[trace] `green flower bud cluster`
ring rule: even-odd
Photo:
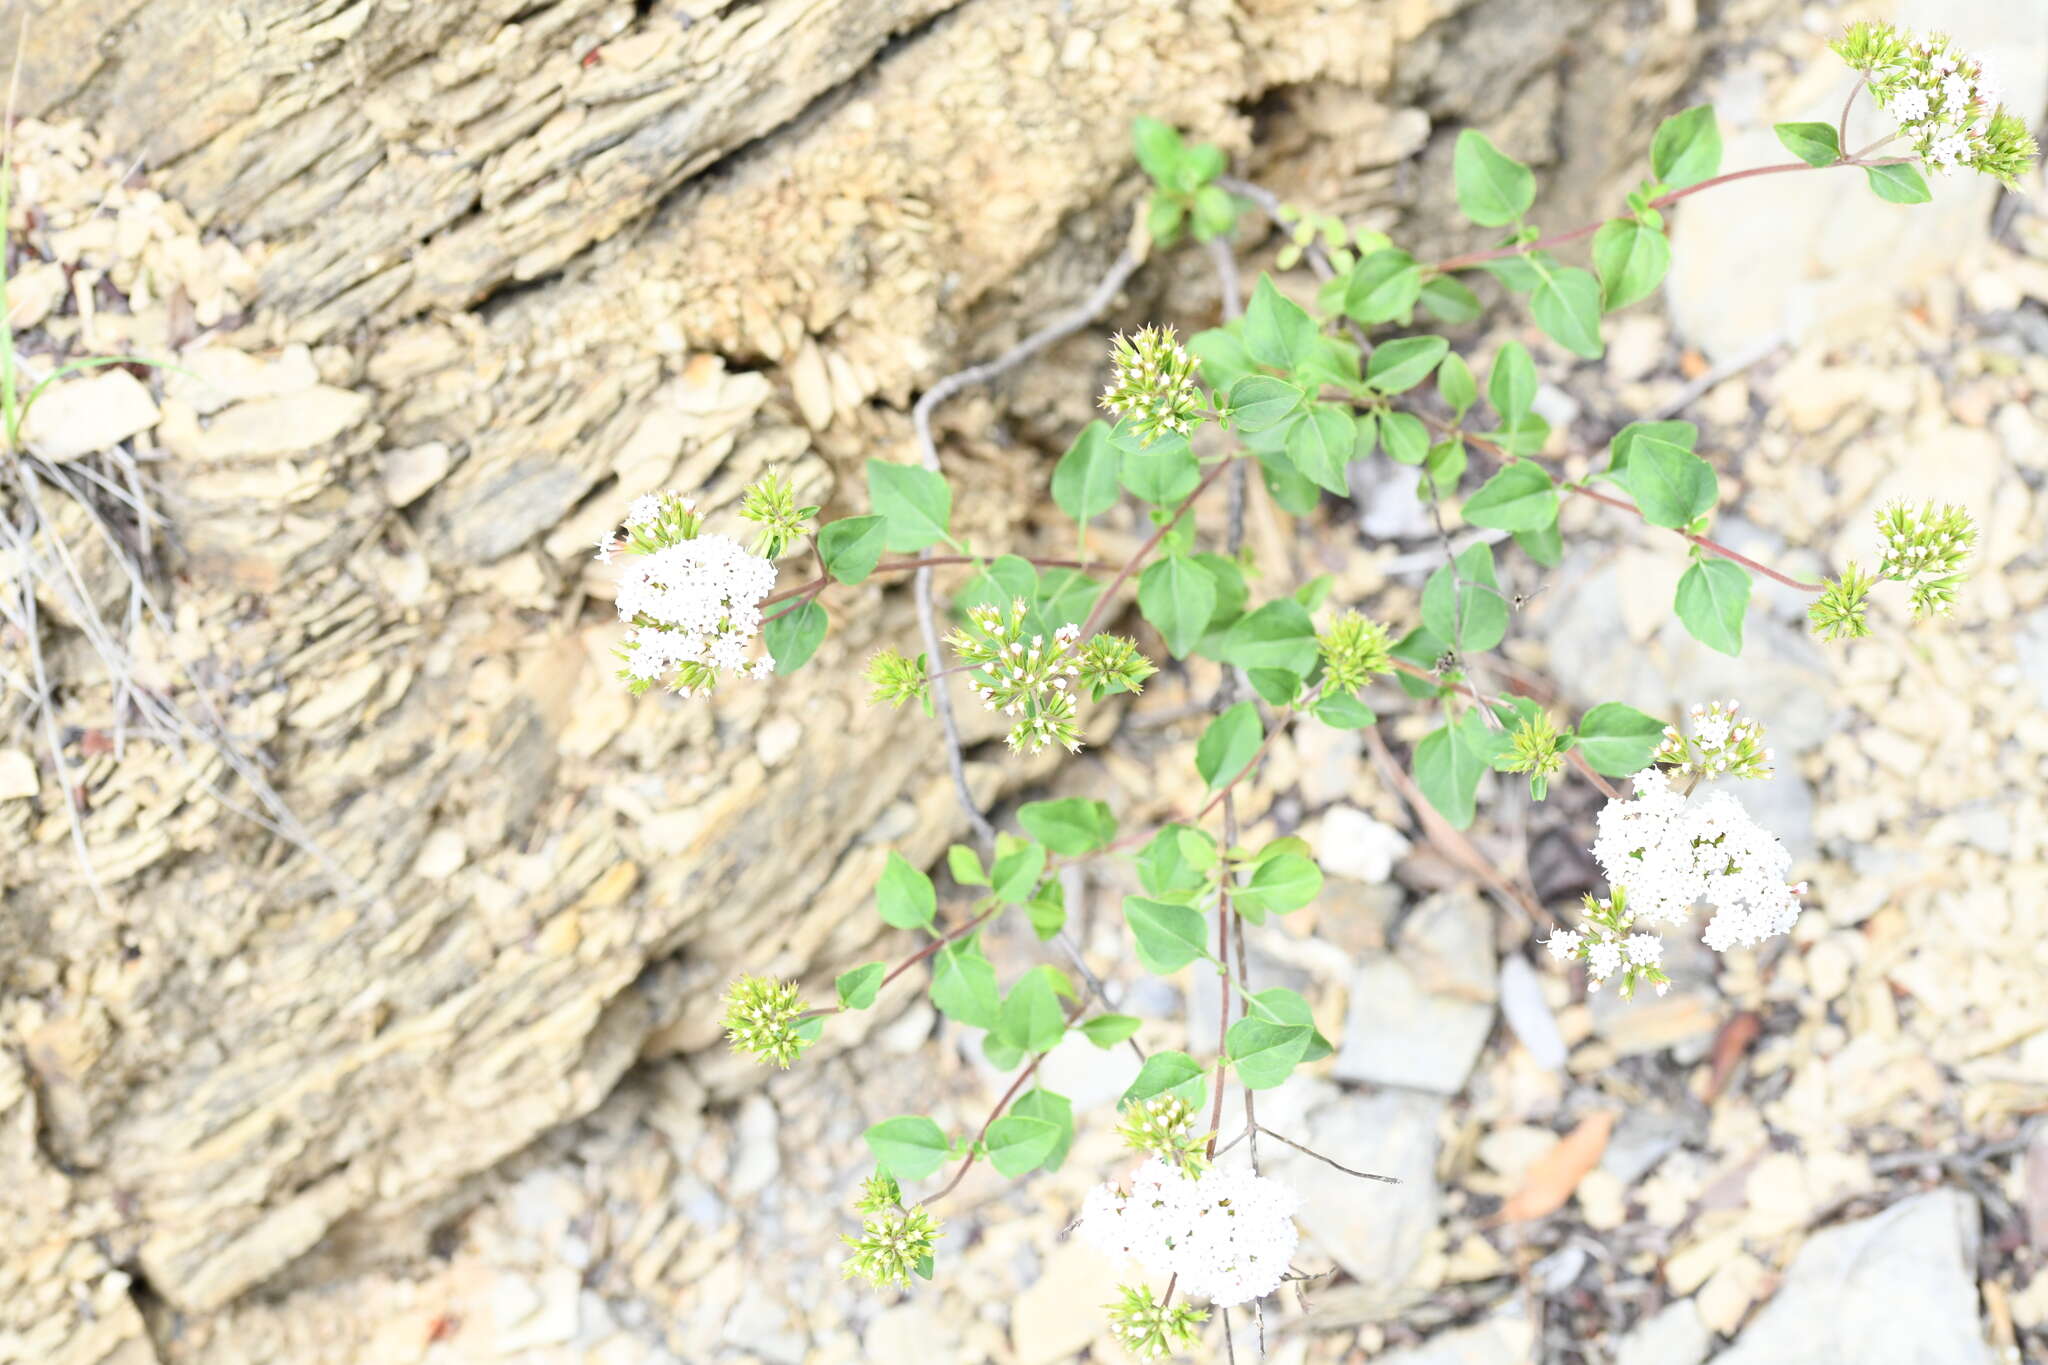
[[[844,1278],[861,1278],[877,1289],[908,1289],[913,1276],[931,1278],[935,1242],[942,1234],[939,1221],[922,1205],[903,1206],[898,1184],[886,1174],[878,1174],[865,1181],[855,1207],[864,1215],[860,1234],[842,1234],[842,1240],[853,1250],[841,1265]]]
[[[1532,796],[1540,801],[1547,793],[1547,780],[1563,769],[1568,745],[1547,713],[1536,711],[1522,716],[1510,737],[1510,750],[1494,764],[1499,770],[1530,775]]]
[[[1391,641],[1386,627],[1355,611],[1345,610],[1338,614],[1327,629],[1317,634],[1317,648],[1324,667],[1324,694],[1354,696],[1373,675],[1393,672]]]
[[[1833,48],[1864,77],[1877,104],[1897,118],[1915,157],[1937,172],[1960,167],[1991,175],[2011,188],[2039,154],[2023,120],[2002,107],[1996,87],[1984,63],[1960,51],[1945,34],[1916,35],[1882,22],[1865,21],[1852,25]]]
[[[754,553],[770,560],[777,559],[793,544],[810,534],[809,520],[820,510],[818,506],[796,506],[793,481],[770,473],[744,492],[739,515],[760,527],[752,548]]]
[[[1111,342],[1112,379],[1098,402],[1105,410],[1127,421],[1143,447],[1165,434],[1188,435],[1205,416],[1205,398],[1195,379],[1197,361],[1178,341],[1173,327],[1146,327],[1129,337],[1120,334]]]
[[[1195,1111],[1186,1099],[1163,1095],[1129,1104],[1123,1112],[1117,1131],[1127,1147],[1134,1151],[1155,1156],[1174,1164],[1191,1177],[1199,1176],[1209,1165],[1205,1147],[1211,1134],[1194,1132]]]
[[[808,1010],[795,982],[778,982],[769,978],[749,975],[734,980],[724,997],[724,1025],[728,1042],[736,1052],[749,1054],[762,1063],[787,1069],[792,1061],[821,1034],[822,1026],[818,1018],[805,1019]]]
[[[1141,1359],[1156,1359],[1192,1348],[1197,1343],[1199,1325],[1207,1320],[1207,1310],[1185,1305],[1161,1305],[1147,1287],[1119,1286],[1120,1300],[1105,1307],[1113,1334],[1131,1353]]]

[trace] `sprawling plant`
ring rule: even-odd
[[[1143,1166],[1091,1194],[1079,1224],[1090,1242],[1166,1281],[1123,1288],[1108,1310],[1115,1334],[1143,1356],[1188,1347],[1207,1313],[1175,1298],[1193,1294],[1224,1310],[1270,1293],[1292,1273],[1294,1194],[1250,1168],[1219,1165],[1224,1089],[1245,1092],[1245,1137],[1263,1133],[1252,1098],[1332,1050],[1303,996],[1246,980],[1248,935],[1317,898],[1323,877],[1302,838],[1240,844],[1234,793],[1288,726],[1374,727],[1367,685],[1388,678],[1441,720],[1411,751],[1412,793],[1455,831],[1469,826],[1488,770],[1523,775],[1535,801],[1571,773],[1606,795],[1593,852],[1609,887],[1547,941],[1555,957],[1583,962],[1591,985],[1667,987],[1655,925],[1679,924],[1709,903],[1708,945],[1734,949],[1788,931],[1801,909],[1786,847],[1715,780],[1769,775],[1764,729],[1730,702],[1695,707],[1683,728],[1611,700],[1571,717],[1486,687],[1483,660],[1508,634],[1516,601],[1500,584],[1505,543],[1538,567],[1560,562],[1559,504],[1579,496],[1684,538],[1690,554],[1672,609],[1707,648],[1738,655],[1754,574],[1811,594],[1814,629],[1826,639],[1867,634],[1868,594],[1879,579],[1907,583],[1915,619],[1948,613],[1975,535],[1961,508],[1888,506],[1878,514],[1879,567],[1811,584],[1751,560],[1712,538],[1720,478],[1688,421],[1632,422],[1583,479],[1555,473],[1530,350],[1511,340],[1492,354],[1484,385],[1446,337],[1414,330],[1417,311],[1448,325],[1480,317],[1474,271],[1526,298],[1539,329],[1573,356],[1600,356],[1602,316],[1652,294],[1670,263],[1664,214],[1713,186],[1760,175],[1859,169],[1880,198],[1908,205],[1931,197],[1921,171],[1978,170],[2009,184],[2036,154],[2018,121],[1997,107],[1981,67],[1940,40],[1859,23],[1835,46],[1900,131],[1855,153],[1846,149],[1847,122],[1778,126],[1796,161],[1725,172],[1712,108],[1687,108],[1655,130],[1648,177],[1609,220],[1547,235],[1529,222],[1536,178],[1476,130],[1459,134],[1453,162],[1457,202],[1468,219],[1503,234],[1495,245],[1432,261],[1227,177],[1224,156],[1151,119],[1135,125],[1136,158],[1155,184],[1144,218],[1159,249],[1189,231],[1216,255],[1229,320],[1185,339],[1159,325],[1114,340],[1101,419],[1080,432],[1051,475],[1051,498],[1079,527],[1074,558],[998,554],[961,542],[921,402],[922,464],[867,462],[868,513],[822,523],[772,476],[746,495],[753,545],[713,532],[682,495],[643,497],[599,554],[621,556],[622,679],[702,696],[732,675],[790,674],[810,659],[829,630],[828,593],[882,574],[916,574],[926,615],[925,652],[880,651],[867,665],[875,703],[918,703],[943,721],[962,802],[984,842],[952,846],[946,862],[959,903],[943,921],[933,878],[892,851],[874,892],[882,922],[927,941],[898,963],[866,962],[838,977],[836,1004],[809,1007],[793,983],[744,977],[727,994],[725,1021],[733,1047],[782,1068],[799,1059],[836,1013],[863,1010],[913,968],[940,1014],[982,1034],[985,1054],[1016,1077],[975,1132],[954,1132],[922,1114],[886,1118],[864,1134],[878,1168],[861,1193],[847,1272],[889,1288],[935,1273],[936,1206],[981,1161],[1008,1179],[1062,1164],[1076,1131],[1070,1101],[1033,1081],[1044,1057],[1071,1032],[1137,1058],[1118,1129]],[[1127,832],[1104,801],[1068,798],[1023,804],[1015,832],[991,830],[961,781],[948,674],[1007,723],[1013,748],[1079,747],[1093,707],[1154,673],[1146,647],[1223,664],[1228,681],[1194,754],[1201,795],[1164,826]],[[1305,515],[1377,452],[1415,470],[1417,495],[1435,512],[1446,555],[1402,630],[1332,600],[1328,577],[1259,601],[1239,551],[1240,515],[1205,549],[1197,509],[1254,468],[1278,506]],[[1064,937],[1063,868],[1114,855],[1128,858],[1139,889],[1121,905],[1135,962],[1148,973],[1215,972],[1224,998],[1218,1038],[1147,1053],[1084,966],[1082,984],[1048,961],[1003,984],[979,937],[997,915],[1020,909],[1040,941]],[[1226,235],[1254,207],[1291,228],[1282,267],[1305,262],[1320,278],[1306,305],[1262,274],[1240,313]],[[1145,507],[1152,533],[1120,564],[1086,559],[1087,526],[1129,498]],[[929,574],[938,565],[965,568],[942,647],[931,620]],[[819,572],[778,589],[775,559],[808,540]],[[1130,588],[1150,640],[1105,631]],[[1043,333],[968,378],[985,378],[1044,346]],[[1590,238],[1590,269],[1555,254]],[[1453,553],[1453,521],[1478,532]],[[935,1193],[905,1194],[953,1166]]]

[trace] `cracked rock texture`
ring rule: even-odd
[[[349,1317],[350,1284],[379,1266],[428,1291],[436,1228],[487,1203],[509,1220],[532,1153],[579,1120],[654,1172],[707,1108],[758,1093],[762,1079],[720,1057],[706,999],[741,963],[822,988],[874,938],[862,908],[886,845],[930,859],[959,828],[933,736],[919,715],[866,711],[847,664],[910,632],[906,597],[873,585],[847,594],[817,665],[774,689],[733,688],[715,708],[623,696],[606,667],[615,629],[586,549],[636,492],[682,486],[726,516],[744,483],[773,468],[836,515],[858,500],[861,459],[910,455],[908,402],[936,377],[991,354],[1089,287],[1128,238],[1140,192],[1124,129],[1148,111],[1217,141],[1278,192],[1417,236],[1449,223],[1449,140],[1472,123],[1540,166],[1560,222],[1611,194],[1703,56],[1791,6],[1730,4],[1703,29],[1689,5],[1638,22],[1597,1],[965,0],[380,3],[376,0],[79,0],[34,12],[21,62],[22,161],[15,206],[23,351],[50,357],[115,349],[179,357],[128,435],[173,509],[179,547],[139,680],[199,709],[259,761],[320,857],[231,812],[250,798],[217,757],[129,734],[112,679],[54,599],[49,641],[66,769],[30,742],[7,752],[0,818],[0,1361],[412,1360],[438,1332],[424,1296],[400,1318]],[[979,536],[1023,528],[1052,456],[1087,414],[1099,338],[1086,333],[996,392],[963,396],[940,415],[962,522]],[[719,1240],[658,1223],[626,1233],[619,1279],[539,1283],[501,1312],[507,1356],[678,1276],[717,1276]],[[1103,324],[1214,316],[1213,284],[1187,256],[1149,265]],[[723,1327],[676,1339],[681,1358],[792,1358],[740,1306]],[[977,749],[969,773],[988,797],[1048,772]],[[685,1179],[695,1227],[717,1226],[715,1183]],[[65,804],[76,809],[97,882],[81,874]],[[112,569],[89,557],[80,572],[118,603]],[[895,1341],[928,1342],[938,1326],[894,1319]],[[0,664],[20,677],[21,642],[0,639]]]

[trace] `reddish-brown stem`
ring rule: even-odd
[[[1868,79],[1860,76],[1846,98],[1839,119],[1837,129],[1837,149],[1847,148],[1847,125],[1852,107],[1858,95],[1864,88]]]
[[[1041,1052],[1017,1075],[983,1123],[974,1140],[974,1146],[978,1147],[985,1139],[988,1131],[1036,1071],[1047,1054]],[[922,1202],[928,1205],[937,1202],[956,1189],[976,1160],[976,1153],[971,1149],[949,1183],[929,1199]]]
[[[1232,463],[1232,459],[1225,459],[1218,462],[1176,508],[1168,520],[1159,526],[1122,567],[1104,590],[1080,630],[1080,637],[1085,640],[1094,634],[1119,589],[1193,505],[1221,476]]]
[[[1782,584],[1802,591],[1818,593],[1824,590],[1824,585],[1809,583],[1778,571],[1705,536],[1675,528],[1671,529],[1702,549],[1736,563]],[[1505,463],[1523,462],[1524,457],[1510,452],[1491,440],[1468,432],[1425,413],[1415,413],[1425,424],[1442,434],[1458,436],[1467,442],[1493,454]],[[1583,485],[1562,480],[1542,465],[1532,462],[1532,467],[1542,470],[1561,491],[1571,492],[1631,513],[1644,520],[1642,510],[1631,502]]]
[[[993,906],[958,927],[937,937],[889,971],[877,986],[877,991],[885,988],[904,973],[948,945],[968,935],[994,916],[1001,907]],[[805,1013],[801,1018],[824,1017],[843,1012],[842,1005],[815,1009]]]
[[[980,557],[965,555],[936,555],[923,559],[901,560],[878,563],[871,573],[912,572],[922,567],[970,564],[980,562]],[[830,584],[830,578],[821,572],[817,577],[769,595],[759,603],[764,607],[805,595],[814,597]],[[1071,559],[1018,556],[1037,567],[1071,568],[1085,572],[1107,569],[1107,564]]]
[[[1227,1034],[1231,1001],[1230,944],[1229,932],[1233,916],[1229,883],[1231,875],[1226,864],[1220,888],[1217,939],[1217,956],[1221,989],[1218,1031],[1218,1056],[1207,1150],[1207,1155],[1213,1159],[1216,1150],[1228,1066]]]
[[[1705,536],[1678,530],[1684,538],[1703,549],[1734,562],[1784,585],[1803,591],[1817,593],[1824,591],[1824,585],[1810,583],[1790,576],[1761,563]],[[1618,508],[1630,511],[1641,517],[1641,511],[1632,503],[1578,484],[1562,484],[1566,490]]]
[[[1592,234],[1603,224],[1604,219],[1519,246],[1509,246],[1465,253],[1436,263],[1428,269],[1441,273],[1467,268],[1492,260],[1531,253],[1544,248],[1557,246]],[[1751,168],[1724,174],[1691,186],[1669,192],[1649,202],[1649,207],[1660,209],[1690,196],[1721,185],[1760,176],[1821,169],[1802,161]],[[1830,165],[1856,165],[1856,160],[1844,160]]]

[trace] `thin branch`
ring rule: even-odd
[[[1353,1177],[1389,1184],[1402,1184],[1398,1178],[1357,1170],[1346,1166],[1323,1154],[1290,1139],[1271,1128],[1261,1125],[1259,1130],[1288,1146]]]
[[[1092,322],[1108,305],[1141,263],[1141,257],[1127,245],[1091,294],[1007,351],[993,359],[943,377],[924,392],[912,407],[912,421],[924,468],[936,472],[942,469],[930,421],[938,405],[966,388],[991,381]],[[967,781],[960,730],[950,689],[935,688],[933,694],[945,739],[948,769],[959,805],[985,847],[994,844],[995,831],[978,804]],[[933,662],[942,658],[929,564],[934,558],[928,546],[918,557],[928,562],[917,569],[914,580],[914,600],[925,651]]]
[[[916,571],[928,567],[981,563],[981,556],[961,555],[934,555],[918,559],[879,562],[869,575]],[[808,594],[813,595],[831,585],[832,580],[825,573],[762,598],[760,605],[769,606]],[[1107,570],[1110,566],[1106,563],[1067,558],[1016,556],[1037,567],[1071,568],[1085,572]]]
[[[1123,566],[1103,591],[1079,632],[1081,638],[1086,639],[1095,633],[1104,618],[1117,591],[1195,503],[1239,457],[1230,457],[1218,462],[1176,508],[1170,518],[1158,527]]]

